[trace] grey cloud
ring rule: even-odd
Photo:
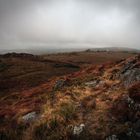
[[[74,44],[93,44],[93,48],[96,43],[99,47],[100,44],[116,46],[139,48],[140,40],[139,41],[140,31],[140,0],[23,0],[0,0],[0,49],[7,48],[7,49],[22,48],[30,48],[30,46],[37,46],[42,44],[44,46],[49,47],[48,43],[51,44],[66,46],[71,43]]]

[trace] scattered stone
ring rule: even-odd
[[[36,112],[31,112],[27,114],[22,117],[22,119],[26,122],[30,122],[36,120],[38,116]]]
[[[80,126],[74,126],[73,135],[77,135],[78,136],[84,131],[85,127],[85,125],[83,124],[78,125]]]
[[[107,85],[106,82],[101,80],[101,82],[100,80],[97,86],[96,85],[97,88],[106,86]]]
[[[119,140],[116,135],[112,135],[108,137],[107,136],[106,140]]]
[[[97,85],[98,83],[98,81],[89,81],[91,82],[86,82],[85,85],[88,86],[93,87]]]

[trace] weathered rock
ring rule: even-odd
[[[122,75],[122,78],[124,82],[124,85],[127,87],[131,85],[136,82],[140,81],[140,69],[138,68],[134,68],[136,69],[129,70]]]
[[[39,117],[38,116],[36,112],[31,112],[27,114],[22,117],[22,119],[26,122],[30,122],[35,120]]]
[[[121,71],[122,74],[127,72],[128,70],[132,69],[136,61],[137,60],[131,60],[125,64]]]
[[[140,81],[140,61],[139,56],[137,56],[135,57],[130,59],[121,65],[123,65],[123,66],[120,71],[118,75],[120,75],[119,77],[122,81],[126,87],[128,87],[136,82]]]
[[[85,125],[83,124],[78,125],[80,126],[74,126],[73,135],[77,135],[78,136],[84,131]]]
[[[95,81],[86,82],[85,84],[86,86],[95,87],[98,83],[99,82],[95,80]]]
[[[112,135],[108,137],[107,136],[106,140],[119,140],[117,137],[117,135]]]

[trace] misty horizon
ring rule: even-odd
[[[0,51],[5,50],[25,50],[56,49],[67,49],[71,48],[76,49],[87,48],[118,47],[127,48],[140,49],[140,42],[139,38],[140,34],[140,0],[115,0],[105,0],[107,1],[101,0],[23,0],[25,1],[17,0],[0,0],[0,39]]]

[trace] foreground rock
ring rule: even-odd
[[[133,84],[133,83],[138,82],[140,81],[140,56],[137,56],[129,60],[127,61],[129,62],[125,61],[127,62],[122,65],[124,65],[121,70],[120,73],[120,77],[124,83],[125,86],[128,87]]]
[[[22,119],[25,121],[23,122],[29,123],[36,120],[38,117],[37,113],[35,112],[31,112],[27,114],[22,117]]]
[[[80,126],[74,126],[73,135],[77,135],[78,136],[84,131],[85,125],[84,124],[80,124]]]
[[[98,83],[100,81],[95,81],[97,80],[93,81],[90,81],[85,83],[85,85],[91,87],[95,87]]]

